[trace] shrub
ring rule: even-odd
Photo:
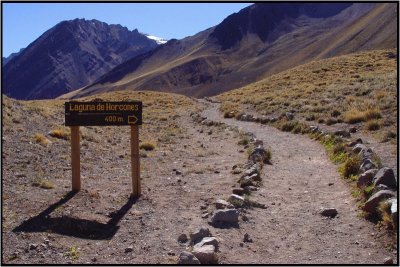
[[[250,140],[248,136],[244,135],[243,134],[241,138],[238,142],[238,145],[245,145],[249,144]]]
[[[366,200],[370,198],[369,197],[373,194],[372,193],[375,187],[374,184],[372,184],[368,186],[363,189],[363,193]]]
[[[226,111],[226,113],[225,111],[223,115],[224,117],[225,118],[234,118],[236,116],[236,112],[232,111]]]
[[[298,123],[293,121],[288,121],[284,122],[281,126],[280,125],[281,131],[287,132],[291,132]]]
[[[331,113],[332,118],[333,117],[337,117],[341,115],[341,112],[337,110],[333,110]]]
[[[270,162],[270,161],[272,157],[272,152],[270,148],[266,149],[266,158],[263,160],[266,162]]]
[[[147,150],[145,151],[150,151],[154,150],[156,146],[155,145],[154,143],[150,142],[142,142],[144,143],[140,144],[139,148],[142,149]]]
[[[308,116],[304,119],[307,121],[314,121],[316,119],[315,115],[312,114]]]
[[[352,175],[357,175],[361,164],[361,157],[357,155],[349,157],[348,157],[346,161],[339,167],[339,172],[344,176],[342,177],[348,178]]]
[[[337,123],[337,120],[333,118],[329,118],[326,120],[326,124],[328,125],[332,125]]]
[[[372,121],[368,121],[366,124],[366,129],[370,131],[375,131],[380,129],[380,125],[378,121],[374,120],[370,120]]]
[[[381,219],[382,223],[387,229],[392,230],[394,229],[395,225],[392,219],[391,213],[390,210],[390,203],[386,201],[383,201],[379,203],[379,205],[378,209]]]
[[[382,142],[386,142],[390,140],[390,139],[394,139],[398,136],[397,135],[396,133],[389,130],[390,131],[386,131],[383,135]]]

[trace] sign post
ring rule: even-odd
[[[72,181],[72,191],[77,192],[81,189],[80,170],[80,141],[79,130],[79,126],[71,126],[71,159]]]
[[[80,147],[79,126],[131,126],[131,155],[132,197],[138,197],[141,195],[140,172],[139,141],[139,127],[142,123],[142,102],[65,102],[65,125],[71,127],[71,159],[72,181],[72,191],[77,192],[81,189],[80,170]]]
[[[134,197],[142,195],[141,194],[140,173],[140,168],[139,141],[139,132],[138,125],[135,125],[131,126],[131,161],[132,181],[132,185],[133,195]]]

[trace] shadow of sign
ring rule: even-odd
[[[103,239],[110,239],[115,235],[119,228],[118,223],[130,209],[134,203],[138,200],[134,198],[129,198],[127,202],[118,210],[111,214],[111,218],[107,223],[103,223],[92,220],[82,219],[69,216],[65,216],[53,218],[49,216],[54,210],[69,201],[77,193],[69,192],[68,194],[55,203],[51,205],[45,210],[36,216],[25,221],[14,229],[13,232],[50,232],[68,236],[76,237],[86,239],[100,240]]]

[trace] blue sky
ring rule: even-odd
[[[141,32],[168,39],[174,38],[178,39],[195,34],[200,31],[216,25],[229,15],[238,11],[245,7],[250,5],[250,3],[48,3],[3,3],[3,12],[2,16],[3,28],[3,56],[7,56],[14,52],[18,52],[20,48],[24,48],[46,31],[61,21],[78,18],[95,19],[111,24],[120,24],[131,30],[136,28]]]

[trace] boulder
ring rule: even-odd
[[[264,116],[261,116],[260,121],[261,124],[265,124],[269,122],[270,121],[268,117]]]
[[[217,256],[215,252],[215,247],[212,245],[206,245],[201,247],[193,249],[192,254],[199,260],[201,264],[216,264],[218,261]]]
[[[177,238],[178,242],[182,243],[186,243],[188,240],[188,238],[186,234],[181,234],[180,236],[179,234],[178,240]]]
[[[325,217],[329,217],[333,218],[334,217],[338,214],[337,210],[334,208],[323,208],[322,210],[321,208],[320,214]]]
[[[265,161],[267,158],[267,153],[265,149],[263,147],[259,146],[260,147],[255,148],[253,152],[250,154],[249,159],[250,160],[254,162],[261,162],[265,163]]]
[[[245,194],[245,190],[242,188],[233,188],[232,191],[232,193],[237,195],[241,196]]]
[[[357,183],[357,187],[362,188],[366,187],[372,184],[374,176],[375,176],[378,171],[378,169],[371,169],[361,174],[358,179]]]
[[[239,180],[240,186],[243,188],[247,186],[256,186],[261,179],[259,175],[257,174],[253,174],[253,175],[244,177]]]
[[[360,167],[359,172],[360,173],[364,173],[369,170],[371,169],[375,169],[376,167],[376,166],[372,161],[371,159],[367,158],[368,159],[364,159]]]
[[[355,127],[350,127],[349,130],[350,133],[356,133],[357,132],[357,128]]]
[[[360,150],[359,154],[362,158],[363,159],[371,159],[373,155],[374,152],[373,151],[371,148],[363,148],[365,149],[361,149],[361,152]]]
[[[290,112],[286,112],[285,115],[288,121],[289,120],[293,120],[294,118],[294,114]]]
[[[381,184],[380,184],[376,186],[374,186],[372,193],[373,194],[374,194],[380,191],[385,190],[390,190],[390,188],[385,185]]]
[[[312,133],[315,133],[319,131],[319,126],[310,126],[310,129]]]
[[[209,229],[205,227],[201,227],[201,228],[194,232],[190,234],[190,243],[193,244],[194,244],[200,241],[205,237],[209,237],[212,236]]]
[[[241,121],[251,121],[249,122],[253,121],[253,116],[249,114],[243,114],[240,118]]]
[[[391,217],[395,227],[395,229],[397,229],[398,221],[398,211],[397,198],[392,198],[390,202],[391,206],[390,207]]]
[[[345,138],[350,138],[350,136],[351,136],[349,132],[342,130],[337,130],[339,131],[335,131],[334,134],[334,135],[339,136]]]
[[[247,233],[244,234],[243,242],[245,242],[252,243],[253,241],[249,234]]]
[[[347,144],[348,147],[353,147],[358,144],[362,144],[363,142],[361,138],[357,138],[359,139],[352,141]]]
[[[258,165],[256,164],[253,165],[245,170],[242,176],[242,177],[254,175],[252,174],[258,174],[260,173],[260,169]]]
[[[194,249],[202,247],[207,245],[211,245],[214,246],[216,252],[218,250],[219,244],[218,240],[214,237],[205,237],[198,243],[194,245]]]
[[[360,144],[356,144],[353,148],[352,151],[357,154],[363,149],[364,149],[368,148],[364,145],[359,143]]]
[[[125,253],[129,253],[133,251],[133,246],[128,246],[130,247],[125,248]]]
[[[219,199],[214,202],[214,203],[216,207],[216,209],[220,209],[233,208],[234,206],[230,203],[224,200],[220,199]]]
[[[246,186],[242,188],[244,189],[246,193],[250,193],[251,192],[256,191],[259,189],[255,186],[249,185],[251,186]]]
[[[179,256],[177,263],[177,264],[184,265],[189,265],[200,264],[200,262],[192,253],[185,251],[183,251]]]
[[[377,208],[378,208],[380,202],[386,199],[391,198],[395,196],[395,194],[393,191],[387,190],[383,190],[374,194],[368,199],[364,205],[364,210],[367,212],[372,214],[377,212]]]
[[[263,146],[263,141],[258,139],[256,139],[251,143],[256,147]]]
[[[235,194],[231,194],[227,201],[234,205],[236,207],[242,207],[244,205],[245,201],[245,199],[244,198],[240,196]]]
[[[239,220],[239,214],[238,210],[234,209],[226,209],[222,210],[216,210],[211,218],[211,223],[214,224],[222,223],[233,224],[237,224]]]
[[[393,265],[394,263],[393,258],[392,257],[388,257],[384,259],[384,263],[382,264],[387,265]]]
[[[375,186],[381,184],[388,186],[389,188],[396,189],[397,187],[397,183],[393,169],[385,167],[383,168],[381,168],[376,174],[374,178],[374,184]]]

